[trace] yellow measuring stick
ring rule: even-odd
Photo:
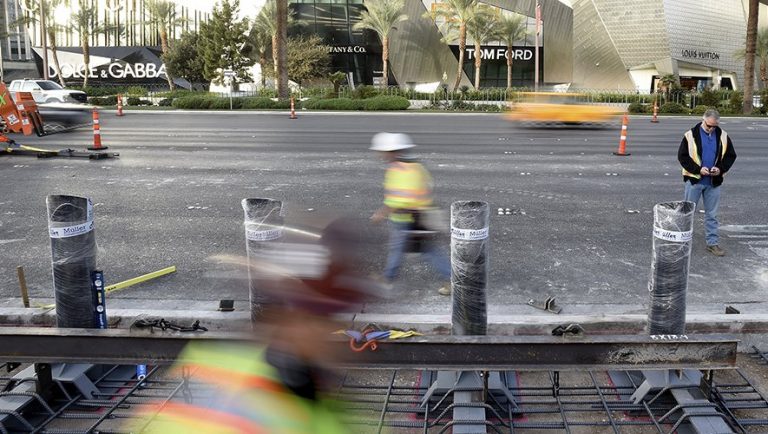
[[[166,268],[123,281],[116,284],[110,285],[105,287],[105,292],[108,293],[115,291],[140,283],[162,276],[172,273],[176,272],[176,266],[171,266]]]
[[[19,149],[37,152],[49,152],[47,153],[57,152],[52,150],[46,149],[37,148],[25,145],[20,145]]]
[[[140,283],[159,277],[176,272],[176,266],[171,266],[166,268],[130,279],[105,287],[105,292],[109,293]],[[34,304],[34,307],[46,309],[55,308],[54,304],[45,305],[39,304]]]

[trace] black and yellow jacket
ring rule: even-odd
[[[702,157],[701,130],[701,122],[695,125],[692,129],[686,132],[681,142],[678,152],[678,160],[683,167],[682,172],[684,180],[695,184],[699,182],[701,178],[700,174]],[[715,127],[716,139],[717,146],[716,155],[715,166],[720,169],[721,174],[717,176],[712,176],[712,185],[716,187],[722,184],[724,176],[732,166],[737,157],[731,140],[727,133],[719,127]]]

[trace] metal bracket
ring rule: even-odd
[[[529,299],[528,304],[529,305],[536,308],[558,314],[561,312],[562,308],[556,304],[554,297],[551,296],[546,298],[543,302],[539,302],[533,299]]]

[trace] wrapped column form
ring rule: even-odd
[[[689,201],[661,202],[654,206],[654,218],[652,264],[649,284],[650,300],[650,307],[648,321],[650,335],[669,334],[685,334],[686,300],[692,238],[692,232],[695,204]]]
[[[489,220],[489,206],[487,202],[475,201],[457,201],[451,205],[451,266],[452,302],[452,335],[485,335],[487,331],[486,289],[489,269],[488,254]]]
[[[269,250],[269,243],[279,242],[282,237],[283,228],[282,201],[258,198],[242,199],[242,205],[245,216],[244,222],[247,254],[249,262],[253,259],[266,257],[265,250]],[[252,267],[248,267],[249,273],[249,295],[252,321],[255,322],[259,317],[267,298],[259,289],[259,281],[254,274]]]
[[[57,323],[57,327],[72,328],[97,328],[94,314],[96,306],[92,288],[92,274],[95,270],[97,249],[95,235],[93,206],[90,199],[65,195],[49,195],[46,200],[52,255],[52,266]]]

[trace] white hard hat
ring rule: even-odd
[[[405,134],[381,132],[375,135],[372,139],[370,150],[388,152],[402,150],[411,148],[415,146],[409,136]]]

